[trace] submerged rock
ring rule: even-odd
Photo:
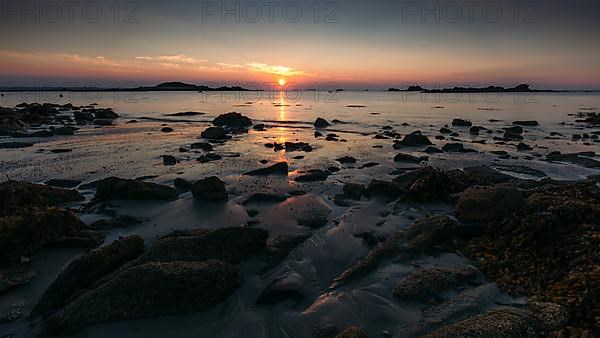
[[[111,177],[98,181],[97,185],[95,198],[99,200],[119,199],[134,200],[174,200],[180,195],[174,188],[154,183],[123,179],[114,177]]]
[[[191,188],[192,193],[195,199],[205,200],[212,201],[228,201],[228,194],[226,190],[225,185],[218,177],[214,176],[197,181],[193,184]]]
[[[32,316],[35,317],[55,312],[67,304],[72,297],[90,287],[101,278],[116,270],[125,263],[138,257],[144,251],[144,240],[140,237],[136,235],[120,239],[111,244],[91,251],[82,255],[69,264],[60,274],[44,293],[32,311]]]
[[[241,284],[238,268],[222,261],[209,260],[202,262],[153,262],[127,269],[102,285],[79,296],[59,312],[49,318],[46,327],[47,332],[53,334],[68,334],[76,332],[93,325],[105,322],[137,319],[168,315],[193,313],[203,311],[227,298]]]
[[[513,187],[499,185],[488,187],[475,187],[465,190],[460,196],[455,208],[457,216],[462,222],[487,222],[496,220],[500,220],[516,211],[523,205],[525,201],[521,193]]]
[[[245,173],[244,175],[251,176],[257,176],[280,175],[288,175],[288,166],[287,162],[280,162],[268,167],[259,169]]]
[[[135,225],[143,223],[143,220],[130,216],[126,215],[122,215],[111,219],[105,219],[99,220],[95,222],[90,227],[94,229],[104,230],[111,229],[124,228]]]
[[[304,298],[304,282],[302,276],[296,273],[292,273],[287,276],[276,279],[267,286],[260,295],[257,300],[256,303],[260,305],[273,305],[289,299],[298,302]]]
[[[403,300],[416,301],[426,301],[433,298],[446,290],[454,289],[466,283],[477,275],[477,270],[471,267],[443,268],[435,268],[421,269],[417,270],[404,277],[394,289],[393,292],[394,296]]]

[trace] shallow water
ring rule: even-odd
[[[440,128],[456,118],[465,118],[492,130],[493,134],[470,135],[468,128],[450,127],[461,135],[455,138],[479,153],[449,153],[428,155],[430,165],[445,168],[461,168],[484,164],[503,170],[515,165],[536,169],[555,179],[578,180],[600,171],[566,163],[550,163],[544,156],[555,150],[572,153],[584,151],[600,153],[600,143],[572,140],[572,134],[599,131],[574,122],[577,118],[567,115],[600,106],[600,94],[538,93],[516,100],[516,94],[503,94],[497,102],[480,94],[473,94],[473,102],[467,95],[457,102],[412,94],[377,92],[302,93],[300,100],[292,100],[294,93],[279,93],[270,98],[264,93],[201,93],[170,93],[135,93],[125,101],[126,93],[66,93],[59,99],[57,93],[9,93],[0,101],[2,106],[13,106],[22,102],[72,103],[79,106],[98,102],[98,107],[113,107],[121,116],[116,126],[100,128],[84,127],[73,136],[23,139],[37,144],[30,148],[0,151],[0,181],[11,179],[42,182],[52,178],[79,179],[85,183],[110,176],[133,178],[152,175],[151,181],[170,185],[177,176],[193,181],[216,174],[226,183],[230,201],[224,204],[204,204],[194,201],[190,193],[182,194],[178,200],[167,203],[116,202],[108,207],[119,214],[136,216],[146,220],[143,224],[107,232],[106,244],[123,235],[140,234],[148,243],[176,229],[217,228],[246,225],[250,222],[269,231],[271,237],[309,232],[312,236],[278,266],[265,274],[257,274],[254,262],[245,262],[242,268],[245,280],[240,289],[224,302],[204,313],[99,325],[79,334],[80,337],[311,337],[318,331],[355,325],[363,326],[375,337],[387,333],[395,337],[413,337],[437,326],[435,318],[424,318],[422,311],[428,304],[400,302],[390,294],[398,280],[419,266],[463,266],[473,263],[453,253],[435,257],[424,256],[389,262],[362,279],[331,292],[328,287],[333,279],[370,250],[356,235],[370,231],[385,238],[424,215],[434,213],[453,214],[447,205],[394,204],[376,200],[360,202],[350,207],[339,207],[332,202],[333,195],[341,193],[343,183],[368,183],[373,179],[391,180],[398,169],[414,168],[419,165],[394,162],[393,139],[373,139],[386,125],[404,135],[419,129],[441,148],[449,140],[434,140]],[[265,131],[250,131],[214,148],[216,153],[225,155],[221,161],[201,164],[195,160],[202,152],[179,153],[179,147],[189,147],[218,114],[236,110],[268,126]],[[78,252],[41,253],[32,257],[38,276],[33,283],[0,298],[0,304],[19,302],[24,304],[26,313],[57,274]],[[299,303],[285,302],[272,307],[255,306],[256,297],[274,278],[295,272],[303,281],[306,297]],[[524,142],[535,148],[528,152],[517,152],[515,141],[497,145],[491,138],[515,120],[538,120],[540,127],[526,127]],[[288,192],[304,190],[307,195],[287,198],[283,203],[252,205],[260,213],[254,219],[248,216],[242,202],[254,192]],[[259,160],[271,163],[287,160],[292,171],[289,177],[246,177],[242,173],[265,166]],[[39,325],[22,318],[13,323],[0,325],[0,336],[9,332],[16,337],[30,337],[39,332]],[[324,169],[333,166],[341,168],[325,182],[297,183],[292,179],[308,169]],[[520,301],[497,292],[493,287],[479,303],[465,313],[475,313],[497,305],[493,302],[507,303]],[[264,147],[265,142],[309,142],[315,151],[309,153],[277,151]],[[313,121],[318,117],[337,121],[323,133],[338,133],[341,142],[330,142],[314,136]],[[297,219],[314,214],[327,214],[330,222],[322,229],[312,230],[297,225]],[[200,111],[207,115],[189,117],[169,117],[164,115],[182,111]],[[96,209],[81,216],[87,224],[105,217]],[[164,167],[161,158],[163,154],[173,155],[180,161],[176,166]],[[335,159],[348,155],[358,159],[356,165],[340,165]],[[423,157],[422,148],[405,148],[400,151]],[[507,150],[510,158],[500,159],[492,150]],[[73,152],[58,154],[48,151],[67,147]],[[174,133],[161,133],[162,125],[173,127]],[[546,139],[550,132],[560,132],[564,137]],[[539,177],[505,171],[518,177],[539,179]],[[368,168],[360,168],[369,161],[379,164]],[[83,191],[90,200],[94,190]],[[366,107],[350,109],[347,105],[362,105]],[[133,118],[140,122],[127,124]]]

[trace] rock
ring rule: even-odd
[[[162,155],[163,161],[163,165],[166,166],[173,166],[177,164],[177,161],[175,157],[170,155]]]
[[[161,132],[166,133],[170,133],[174,131],[173,128],[169,127],[165,127],[161,129]]]
[[[330,174],[328,171],[320,170],[311,170],[306,174],[299,176],[294,179],[294,181],[299,182],[311,182],[324,181],[328,178]]]
[[[403,140],[398,143],[395,144],[394,147],[396,149],[400,148],[402,146],[411,147],[426,146],[434,144],[425,136],[420,132],[422,131],[416,131],[412,133],[405,136]],[[398,145],[400,146],[395,146]]]
[[[47,130],[39,130],[41,131],[37,131],[31,134],[31,137],[53,137],[54,135],[51,131]]]
[[[149,182],[145,182],[134,180],[121,179],[115,177],[111,177],[98,181],[97,185],[95,198],[99,200],[121,199],[130,200],[174,200],[180,195],[174,188]]]
[[[421,269],[417,270],[404,277],[394,289],[392,295],[403,300],[414,301],[427,301],[434,298],[446,290],[452,290],[466,283],[477,275],[477,270],[471,267],[445,268],[435,268]]]
[[[527,337],[534,338],[536,335],[533,327],[525,317],[507,310],[503,311],[497,310],[494,310],[448,325],[429,334],[424,336],[426,338],[463,337],[521,337],[525,338]]]
[[[418,164],[424,161],[426,161],[429,159],[426,157],[416,157],[409,154],[402,153],[398,153],[394,158],[394,162],[405,162]]]
[[[137,218],[132,216],[123,215],[110,219],[105,219],[99,220],[95,222],[91,225],[91,228],[101,230],[124,228],[143,223],[143,220]]]
[[[201,137],[210,140],[227,140],[231,138],[227,133],[225,129],[221,127],[209,127],[201,133]]]
[[[135,235],[128,237],[119,239],[111,244],[91,251],[82,255],[69,264],[59,275],[43,294],[32,311],[32,317],[36,317],[53,313],[57,311],[68,303],[70,299],[77,294],[89,288],[101,278],[116,270],[125,263],[134,259],[143,253],[144,249],[144,240],[140,237]]]
[[[256,303],[260,305],[273,305],[289,299],[299,303],[304,297],[304,290],[303,286],[304,282],[302,276],[296,273],[292,273],[287,276],[276,279],[270,283],[257,299]]]
[[[554,331],[560,330],[562,328],[567,324],[568,318],[568,314],[565,308],[559,304],[547,302],[532,302],[530,305],[532,312],[532,316],[540,326],[543,334],[547,335]]]
[[[243,200],[242,205],[248,205],[258,203],[280,203],[286,200],[287,200],[288,196],[281,194],[256,193],[254,193],[248,198],[244,201]]]
[[[262,124],[257,124],[253,126],[253,129],[257,131],[264,131],[266,128],[265,124],[260,123]]]
[[[279,264],[297,247],[311,237],[311,234],[307,233],[301,233],[294,235],[288,235],[276,237],[277,238],[268,239],[267,244],[267,248],[265,257],[266,265],[263,270],[265,272],[273,268]]]
[[[454,126],[465,127],[470,127],[472,126],[472,122],[468,120],[459,119],[455,119],[452,121],[452,125]]]
[[[445,134],[452,134],[453,132],[452,130],[446,127],[442,127],[440,130],[440,133]]]
[[[18,319],[22,316],[23,312],[23,304],[19,303],[15,304],[8,304],[4,306],[0,306],[0,324],[7,323],[14,321]],[[9,337],[11,336],[7,336],[5,337]]]
[[[550,161],[565,162],[574,164],[588,168],[600,168],[600,161],[585,157],[582,157],[577,154],[562,154],[550,154],[547,156],[547,160]]]
[[[524,139],[523,136],[522,136],[519,134],[512,133],[508,131],[505,131],[504,136],[505,139],[515,141],[519,141]]]
[[[434,146],[428,146],[424,151],[425,153],[430,154],[444,153],[444,151]]]
[[[517,125],[516,126],[503,128],[505,131],[506,132],[513,134],[522,134],[524,131],[522,127]]]
[[[212,153],[208,153],[206,154],[201,156],[196,160],[200,163],[207,163],[220,160],[222,159],[222,156],[218,154]]]
[[[359,327],[349,327],[342,332],[335,336],[335,338],[369,338],[367,332],[363,329]]]
[[[4,294],[13,289],[27,284],[31,282],[36,276],[35,271],[29,265],[25,264],[18,264],[13,266],[5,267],[0,267],[0,295]]]
[[[35,144],[27,142],[26,142],[0,142],[0,149],[14,149],[31,147]]]
[[[245,173],[244,175],[251,176],[257,176],[280,175],[288,175],[288,166],[287,162],[280,162],[268,167],[259,169]]]
[[[341,207],[348,207],[353,205],[355,200],[344,194],[335,194],[333,198],[334,204]]]
[[[522,126],[539,126],[539,123],[536,121],[515,121],[514,120],[513,125]]]
[[[109,109],[94,109],[92,111],[95,117],[95,119],[108,120],[113,120],[119,118],[119,115],[115,113],[115,112]]]
[[[192,111],[188,112],[180,112],[176,113],[168,114],[165,116],[180,117],[185,117],[194,116],[205,115],[205,113],[201,112],[195,112]]]
[[[517,150],[520,151],[530,151],[534,149],[530,146],[522,142],[517,145]]]
[[[20,257],[28,255],[47,245],[55,243],[64,238],[72,236],[77,234],[86,227],[74,214],[68,211],[52,208],[26,207],[20,207],[11,211],[6,217],[0,217],[0,263],[17,261]]]
[[[326,128],[330,126],[330,122],[329,124],[325,119],[318,117],[320,118],[317,118],[314,124],[315,128]]]
[[[369,198],[377,197],[378,196],[383,197],[394,200],[400,197],[405,193],[401,186],[393,182],[389,182],[377,180],[372,180],[366,189],[364,195]]]
[[[191,149],[200,149],[206,151],[213,151],[213,147],[210,143],[200,142],[199,143],[195,143],[191,145]]]
[[[453,322],[456,319],[461,318],[468,313],[476,313],[480,309],[488,304],[493,303],[497,298],[500,292],[495,283],[490,283],[474,288],[469,288],[458,293],[457,295],[444,302],[434,305],[423,310],[424,323],[436,326],[440,324]]]
[[[240,275],[237,267],[217,260],[210,260],[203,262],[186,262],[150,263],[133,267],[120,273],[112,279],[98,287],[83,294],[69,304],[65,308],[48,319],[46,329],[49,334],[70,334],[96,324],[111,321],[129,320],[169,315],[193,313],[203,311],[226,299],[240,285]]]
[[[192,187],[192,183],[184,179],[180,178],[176,178],[173,182],[174,185],[177,190],[181,192],[185,192],[190,191]]]
[[[484,129],[483,127],[477,126],[472,126],[469,131],[471,135],[479,135],[480,131]]]
[[[74,188],[80,185],[82,181],[78,180],[58,179],[53,179],[46,181],[45,184],[50,186],[62,188]]]
[[[153,243],[141,257],[134,262],[135,265],[143,264],[149,262],[200,261],[212,259],[218,259],[233,264],[237,264],[243,259],[265,248],[268,233],[264,230],[255,228],[239,228],[224,228],[212,231],[200,230],[202,231],[189,231],[175,232],[160,239]]]
[[[300,219],[297,221],[298,225],[308,227],[312,229],[318,229],[324,226],[328,223],[328,220],[326,216],[323,216],[316,215],[306,218]]]
[[[349,156],[345,156],[340,158],[339,158],[335,161],[337,161],[342,164],[354,164],[358,161],[353,157]]]
[[[343,191],[345,195],[354,200],[360,200],[363,195],[364,194],[366,189],[365,185],[361,184],[352,183],[348,183],[343,186]]]
[[[525,202],[521,193],[514,187],[498,185],[489,187],[475,187],[465,190],[460,196],[455,208],[457,216],[462,222],[483,222],[498,221],[518,210]]]
[[[194,197],[196,199],[212,201],[228,201],[228,194],[226,190],[225,185],[217,176],[213,176],[198,181],[193,184],[191,190]]]
[[[61,127],[53,130],[52,129],[52,133],[55,135],[62,136],[72,136],[75,134],[73,129],[69,127]]]
[[[448,143],[441,149],[445,152],[472,152],[473,150],[466,149],[462,143]]]
[[[239,113],[235,112],[220,115],[212,121],[215,126],[225,126],[239,128],[243,128],[248,127],[252,125],[252,120],[247,117]]]
[[[74,114],[74,116],[75,120],[80,121],[87,122],[91,122],[95,119],[92,113],[88,112],[75,111]]]

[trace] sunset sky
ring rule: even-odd
[[[72,23],[67,6],[62,8],[62,17],[55,22],[55,8],[43,6],[50,1],[40,1],[41,19],[36,23],[31,13],[21,18],[23,8],[10,8],[3,2],[0,41],[0,77],[3,85],[38,85],[43,83],[116,85],[123,86],[149,85],[164,81],[181,81],[199,84],[234,84],[275,82],[281,79],[308,87],[315,83],[335,82],[340,87],[351,89],[401,87],[410,83],[451,85],[470,83],[510,85],[526,82],[541,88],[600,89],[600,1],[594,0],[520,2],[518,14],[513,1],[475,1],[476,7],[469,7],[462,1],[454,2],[459,7],[449,7],[447,1],[338,1],[332,6],[326,1],[280,2],[273,10],[273,22],[263,1],[252,2],[258,7],[246,7],[250,1],[238,1],[240,22],[232,14],[221,20],[223,6],[234,10],[236,1],[136,1],[136,8],[119,1],[95,1],[103,12],[96,23],[82,13],[85,1],[73,10]],[[433,13],[422,15],[423,6],[431,10],[438,4],[439,23]],[[115,2],[119,7],[119,22],[115,24]],[[127,14],[139,22],[123,23]],[[257,20],[256,8],[261,8],[262,16]],[[302,16],[297,15],[296,8],[302,9]],[[463,13],[457,20],[457,8]],[[283,8],[287,5],[287,18]]]

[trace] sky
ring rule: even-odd
[[[0,86],[79,86],[90,85],[120,87],[151,85],[166,81],[179,81],[197,84],[259,86],[274,85],[281,80],[300,89],[316,88],[383,89],[418,84],[428,88],[462,86],[513,85],[530,82],[535,88],[562,89],[600,89],[600,0],[479,1],[386,1],[382,0],[292,1],[213,1],[173,0],[168,2],[152,0],[140,1],[20,1],[2,0],[0,8]]]

